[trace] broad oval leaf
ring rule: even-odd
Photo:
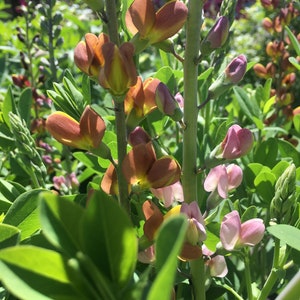
[[[129,280],[133,274],[137,258],[137,238],[130,220],[126,213],[116,202],[101,191],[94,191],[89,203],[88,207],[83,216],[80,229],[80,240],[83,251],[93,262],[97,266],[101,273],[105,274],[108,279],[119,287],[123,287]]]
[[[291,247],[299,251],[300,251],[300,229],[297,228],[290,225],[284,224],[279,224],[267,227],[268,232],[269,232],[275,237],[279,239],[284,242]]]
[[[74,258],[76,254],[80,249],[79,244],[79,225],[84,212],[83,208],[69,200],[59,197],[51,193],[41,193],[40,210],[41,227],[45,236],[51,244],[64,253]]]
[[[13,204],[10,207],[3,221],[3,223],[9,224],[15,226],[21,230],[21,240],[22,240],[28,237],[39,229],[40,229],[40,224],[39,217],[37,212],[38,200],[40,193],[46,190],[38,189],[34,189],[36,190],[31,190],[24,193],[17,197]]]
[[[6,248],[7,247],[14,246],[19,243],[20,237],[20,230],[17,228],[13,226],[6,224],[0,223],[0,249]]]
[[[68,265],[68,260],[58,253],[54,251],[32,246],[18,246],[4,249],[0,251],[0,279],[9,291],[16,296],[24,300],[88,300],[89,298],[77,290],[77,281],[72,282],[72,278],[78,278],[77,272]]]

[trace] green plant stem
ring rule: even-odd
[[[127,152],[127,136],[125,118],[124,105],[124,101],[115,101],[115,110],[116,126],[117,138],[118,160],[118,165],[116,170],[118,179],[119,199],[119,204],[123,207],[129,212],[130,208],[128,197],[128,185],[121,168],[122,163]],[[106,0],[106,11],[108,23],[108,31],[110,38],[110,40],[118,46],[120,45],[118,30],[118,21],[116,11],[116,2],[111,0]]]
[[[48,35],[49,39],[48,42],[49,60],[52,79],[55,82],[57,82],[57,75],[56,68],[54,51],[53,38],[53,25],[52,12],[53,10],[52,1],[50,0],[48,2],[49,7],[48,14],[49,33]]]
[[[184,198],[185,202],[190,203],[193,201],[197,201],[197,125],[198,111],[197,107],[198,103],[198,86],[197,82],[198,74],[198,66],[197,59],[199,55],[200,41],[200,31],[202,24],[202,9],[204,1],[194,0],[190,0],[188,6],[189,13],[186,25],[186,47],[184,61],[184,96],[185,100],[184,109],[184,117],[185,129],[183,135],[183,172],[182,179],[184,194]],[[205,274],[203,257],[190,262],[192,279],[194,300],[198,300],[205,299]]]
[[[244,272],[246,284],[247,294],[248,295],[247,299],[249,300],[253,300],[252,283],[250,269],[249,252],[247,248],[245,252],[244,259],[245,267]]]
[[[193,290],[194,300],[202,300],[206,299],[205,286],[205,268],[204,261],[201,256],[201,258],[194,260],[193,259],[190,263],[191,271],[191,277]]]
[[[219,286],[223,288],[224,288],[236,297],[236,299],[240,300],[244,300],[233,288],[226,284],[223,284]]]
[[[279,266],[279,262],[280,244],[280,240],[276,238],[275,237],[274,253],[273,258],[273,262],[271,271],[263,287],[260,292],[259,296],[258,296],[257,300],[266,300],[271,291],[278,278]]]

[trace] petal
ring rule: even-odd
[[[128,183],[133,184],[137,184],[141,181],[145,180],[146,175],[149,170],[154,163],[156,159],[156,155],[155,154],[154,149],[151,143],[145,144],[140,144],[132,148],[125,157],[122,166],[122,170],[126,179]]]
[[[87,74],[89,74],[89,71],[90,67],[93,57],[89,56],[87,50],[86,43],[83,41],[82,41],[78,43],[74,50],[74,61],[77,67],[82,71]]]
[[[263,220],[258,218],[254,218],[256,219],[251,219],[245,222],[241,225],[241,234],[240,243],[246,245],[253,246],[259,243],[263,237],[265,229],[265,227],[263,223]]]
[[[239,215],[237,211],[232,211],[232,212],[226,215],[225,216],[221,224],[220,231],[220,239],[223,246],[226,250],[230,251],[234,249],[239,239],[241,230],[241,223]]]
[[[240,142],[237,135],[238,130],[239,130],[242,128],[238,125],[234,125],[229,128],[226,136],[223,142],[222,143],[221,147],[223,150],[222,157],[228,159],[234,159],[240,156]]]
[[[218,255],[209,260],[208,263],[208,264],[210,268],[210,275],[213,277],[218,277],[222,278],[226,276],[228,272],[227,265],[224,256]]]
[[[56,111],[47,118],[46,123],[46,128],[54,138],[63,144],[69,146],[87,150],[89,147],[84,140],[80,133],[80,127],[78,122],[74,119],[65,113],[60,111]]]
[[[253,135],[249,129],[243,128],[242,129],[238,131],[237,135],[239,140],[240,145],[240,149],[241,155],[245,155],[246,154],[251,150],[253,143]]]
[[[163,157],[158,160],[155,161],[151,167],[151,168],[147,173],[147,180],[152,188],[159,188],[170,185],[174,183],[180,179],[181,172],[179,164],[173,158],[169,157]]]
[[[128,28],[130,32],[134,34],[139,31],[141,37],[146,39],[149,32],[152,28],[155,22],[155,13],[154,6],[152,0],[135,0],[129,8],[126,14],[125,20],[127,28]]]
[[[166,39],[172,36],[180,30],[184,24],[187,18],[188,10],[186,6],[183,2],[179,1],[169,1],[159,9],[156,13],[156,20],[154,25],[148,37],[152,43],[157,43]]]
[[[117,174],[114,166],[112,165],[114,164],[110,164],[110,165],[107,169],[102,179],[101,183],[101,187],[104,192],[110,195],[118,195],[119,192],[118,191]]]
[[[106,127],[105,123],[101,117],[93,110],[88,106],[87,106],[84,111],[81,117],[80,122],[80,131],[81,135],[86,137],[90,144],[92,148],[98,148],[103,138]]]
[[[143,212],[145,216],[146,221],[143,228],[145,236],[151,241],[153,240],[156,232],[158,228],[159,228],[163,221],[163,215],[157,206],[152,202],[148,200],[146,201],[145,201],[142,207]]]
[[[179,257],[181,260],[186,261],[193,260],[201,257],[202,256],[202,252],[201,248],[197,245],[195,246],[188,243],[184,243],[184,244]]]
[[[153,78],[150,77],[145,80],[143,84],[144,92],[145,96],[144,100],[143,109],[144,115],[145,115],[151,112],[158,107],[157,106],[155,99],[155,95],[157,87],[160,83],[160,80]]]
[[[107,43],[111,41],[110,40],[109,36],[103,33],[102,33],[98,36],[97,41],[97,42],[94,46],[93,51],[94,49],[95,58],[97,62],[100,66],[101,68],[104,64],[104,59],[102,51],[102,46]]]
[[[204,182],[204,187],[205,191],[210,192],[215,190],[218,185],[219,179],[222,176],[226,175],[226,170],[224,166],[220,165],[211,169],[206,178]]]
[[[233,164],[231,164],[227,166],[226,169],[228,176],[228,190],[230,190],[234,189],[240,185],[242,181],[243,177],[243,172],[241,168],[237,165]]]

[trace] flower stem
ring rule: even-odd
[[[119,194],[119,201],[120,205],[124,207],[129,213],[130,207],[128,199],[128,185],[126,180],[122,172],[121,166],[125,156],[127,152],[127,137],[125,120],[124,105],[124,101],[115,101],[115,110],[116,126],[117,138],[118,160],[118,166],[116,170],[117,171]],[[110,40],[118,46],[120,45],[118,30],[118,20],[116,11],[116,1],[106,0],[106,11],[108,24],[107,25]]]
[[[185,202],[190,203],[197,200],[197,134],[198,100],[198,84],[197,80],[198,76],[198,67],[197,58],[199,57],[200,35],[200,31],[202,24],[202,9],[204,1],[194,0],[190,0],[188,6],[189,13],[186,25],[186,47],[184,61],[184,96],[185,100],[184,107],[184,117],[185,129],[183,135],[183,172],[182,179]],[[194,300],[200,300],[205,299],[205,272],[203,257],[190,262]]]
[[[274,251],[273,258],[273,262],[271,271],[263,287],[260,292],[259,296],[258,296],[257,300],[266,300],[271,291],[278,278],[279,274],[279,262],[280,244],[280,240],[276,238],[275,239]]]
[[[247,299],[249,300],[253,300],[252,283],[250,269],[249,252],[248,250],[250,249],[245,249],[248,251],[245,251],[244,256],[245,269],[244,272],[246,284],[247,294],[248,295]]]

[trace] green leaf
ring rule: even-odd
[[[91,104],[91,85],[89,76],[85,74],[83,74],[82,81],[82,92],[84,99],[84,100],[86,104],[87,105]]]
[[[279,239],[284,242],[291,247],[299,251],[300,251],[300,229],[297,228],[290,225],[284,224],[279,224],[267,227],[268,232],[269,232],[275,237]]]
[[[0,179],[0,196],[5,198],[5,199],[9,201],[14,202],[15,200],[18,196],[26,191],[21,185],[16,182],[3,180],[4,179]]]
[[[273,138],[269,138],[268,140],[262,142],[259,146],[254,155],[254,161],[262,164],[267,166],[271,168],[275,165],[277,161],[278,149],[278,139]]]
[[[89,256],[92,261],[97,266],[101,273],[105,274],[107,278],[119,287],[124,287],[133,274],[137,258],[137,240],[135,232],[129,218],[123,209],[115,202],[104,193],[100,191],[95,191],[91,198],[87,209],[84,214],[81,225],[80,240],[82,247],[84,253]]]
[[[16,199],[9,209],[3,221],[3,223],[12,225],[16,227],[21,230],[21,238],[22,240],[28,237],[39,229],[40,229],[40,223],[37,211],[38,200],[40,193],[44,190],[40,189],[31,190],[24,193],[17,197]]]
[[[293,122],[295,130],[300,134],[300,114],[296,115],[293,117]]]
[[[289,57],[288,59],[291,64],[295,67],[296,67],[297,70],[300,70],[300,65],[298,61],[295,57]]]
[[[51,244],[63,253],[75,257],[76,253],[80,248],[79,243],[79,226],[84,210],[78,205],[70,201],[57,196],[51,193],[41,193],[40,210],[41,228],[44,234]]]
[[[17,111],[13,95],[11,86],[9,86],[3,102],[2,110],[3,114],[3,118],[8,127],[11,128],[10,122],[9,113],[12,112],[17,115]]]
[[[282,158],[291,158],[293,162],[297,167],[300,166],[300,156],[298,150],[290,143],[284,140],[278,139],[278,148]]]
[[[285,25],[285,29],[288,34],[290,40],[292,45],[298,56],[300,56],[300,44],[297,38],[292,32],[287,25],[286,27]]]
[[[256,188],[258,194],[263,198],[266,203],[270,203],[275,193],[275,185],[276,179],[275,175],[270,172],[261,171],[256,177],[254,181],[254,184]]]
[[[93,154],[81,152],[74,152],[73,155],[77,160],[83,163],[86,167],[90,168],[95,172],[101,174],[102,174],[103,170],[100,166],[99,163],[99,158]],[[109,160],[108,162],[108,166],[110,164]]]
[[[170,299],[171,293],[173,287],[177,266],[177,257],[180,253],[185,237],[186,232],[188,225],[186,217],[182,215],[178,215],[169,218],[164,222],[162,226],[159,230],[157,237],[156,246],[156,260],[155,264],[158,270],[158,274],[155,279],[152,285],[148,295],[147,300]]]
[[[14,246],[19,243],[20,237],[20,230],[17,228],[13,226],[5,224],[1,224],[0,222],[0,249],[6,248],[7,247]]]
[[[32,103],[32,91],[30,87],[29,87],[25,89],[21,93],[18,105],[18,110],[20,114],[20,117],[26,122],[28,129],[30,126],[31,109]]]
[[[255,188],[254,183],[254,181],[256,177],[261,171],[265,171],[270,172],[271,170],[270,168],[266,167],[259,163],[249,163],[245,169],[244,172],[244,177],[248,187],[253,188]]]
[[[7,150],[12,149],[10,148],[15,147],[15,141],[14,137],[7,124],[5,123],[0,123],[0,148]]]
[[[260,116],[261,112],[258,106],[256,101],[254,99],[250,99],[248,95],[245,90],[240,87],[236,86],[234,86],[233,89],[237,100],[241,109],[244,113],[249,119],[249,120],[253,121],[253,116],[257,117],[258,119]]]
[[[155,78],[159,79],[160,81],[167,85],[171,92],[175,89],[176,83],[175,78],[173,72],[173,70],[168,66],[164,66],[157,71],[155,75]]]
[[[282,174],[289,165],[290,167],[290,163],[286,162],[288,161],[286,161],[281,160],[283,161],[278,162],[274,167],[272,170],[272,172],[275,176],[277,180]]]
[[[28,300],[84,300],[90,299],[83,294],[80,294],[77,290],[77,285],[71,283],[71,277],[79,277],[69,265],[67,260],[60,254],[51,250],[30,246],[18,246],[4,249],[0,251],[0,279],[10,292],[21,299]]]
[[[243,214],[241,218],[241,222],[244,223],[246,221],[257,217],[257,207],[255,206],[251,206],[246,209],[246,210]]]

